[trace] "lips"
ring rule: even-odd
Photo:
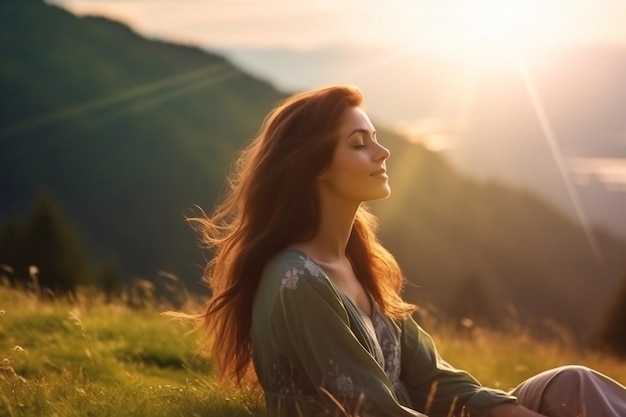
[[[386,169],[383,168],[383,169],[378,170],[369,175],[371,176],[377,176],[386,175]]]

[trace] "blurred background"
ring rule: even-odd
[[[96,285],[113,298],[137,279],[149,282],[165,293],[173,279],[200,294],[209,294],[200,281],[206,258],[185,218],[202,208],[209,213],[223,188],[226,171],[237,150],[256,133],[264,116],[278,100],[296,91],[336,83],[354,83],[364,92],[367,110],[392,154],[389,162],[391,198],[370,204],[380,219],[381,239],[397,258],[407,278],[405,297],[442,319],[498,327],[522,322],[540,333],[567,332],[587,344],[626,333],[626,253],[626,3],[618,0],[588,1],[403,0],[241,1],[156,1],[57,0],[51,1],[12,1],[0,3],[0,262],[5,280],[16,286],[35,271],[41,284],[55,293],[74,292],[81,285]]]

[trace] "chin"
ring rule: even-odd
[[[375,200],[379,200],[388,198],[391,194],[391,190],[388,186],[385,190],[380,190],[382,191],[368,200],[372,201]]]

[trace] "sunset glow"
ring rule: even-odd
[[[462,4],[451,10],[451,19],[446,31],[443,35],[448,45],[444,45],[453,52],[461,55],[480,66],[505,62],[509,63],[520,56],[534,52],[541,46],[543,40],[551,38],[551,32],[555,32],[557,28],[544,25],[542,21],[549,12],[549,5],[535,3],[482,1]]]
[[[320,0],[312,3],[284,0],[205,0],[201,2],[90,0],[47,0],[80,15],[98,14],[122,21],[143,36],[194,45],[228,56],[235,64],[287,91],[340,82],[354,83],[364,90],[371,115],[412,141],[420,143],[432,151],[447,153],[446,157],[475,174],[521,181],[523,169],[526,181],[541,190],[546,198],[563,203],[585,232],[590,248],[599,262],[603,259],[592,231],[593,215],[588,213],[579,195],[582,185],[599,181],[614,194],[626,191],[624,169],[623,126],[612,126],[612,117],[595,120],[600,113],[584,109],[588,102],[596,108],[618,102],[619,88],[606,88],[611,83],[620,82],[609,57],[626,47],[626,2],[622,0],[390,0]],[[5,133],[19,132],[119,100],[117,96],[62,110],[37,120],[3,129]],[[536,184],[534,161],[523,166],[515,152],[524,157],[542,152],[545,172],[557,172],[550,185]],[[413,174],[408,167],[393,180],[395,189],[410,188]],[[574,65],[561,66],[559,53],[568,50],[580,53]],[[191,83],[179,92],[164,92],[153,100],[162,100],[201,87]],[[589,150],[571,151],[600,137],[606,138],[604,147],[588,145]],[[597,47],[595,55],[584,55],[581,50]]]
[[[298,49],[314,48],[332,44],[370,45],[374,44],[422,49],[433,48],[484,55],[558,45],[589,43],[626,43],[626,27],[623,23],[626,15],[626,3],[620,0],[587,1],[543,0],[445,0],[437,1],[411,0],[367,1],[345,0],[322,0],[314,2],[296,2],[285,0],[270,0],[260,3],[246,0],[189,2],[160,1],[156,2],[103,0],[47,0],[61,5],[78,14],[96,14],[107,15],[132,25],[137,30],[147,35],[189,41],[222,48],[247,46]]]

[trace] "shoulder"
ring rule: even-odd
[[[269,261],[263,271],[261,281],[262,285],[272,287],[278,290],[296,290],[303,280],[314,285],[327,285],[327,278],[325,274],[316,262],[306,254],[296,249],[288,248],[280,252]]]
[[[266,264],[257,291],[256,298],[260,305],[264,305],[267,310],[271,311],[276,308],[282,310],[305,310],[311,312],[317,310],[329,308],[345,318],[347,313],[341,296],[336,288],[331,283],[323,269],[307,254],[296,249],[288,248],[278,253]]]

